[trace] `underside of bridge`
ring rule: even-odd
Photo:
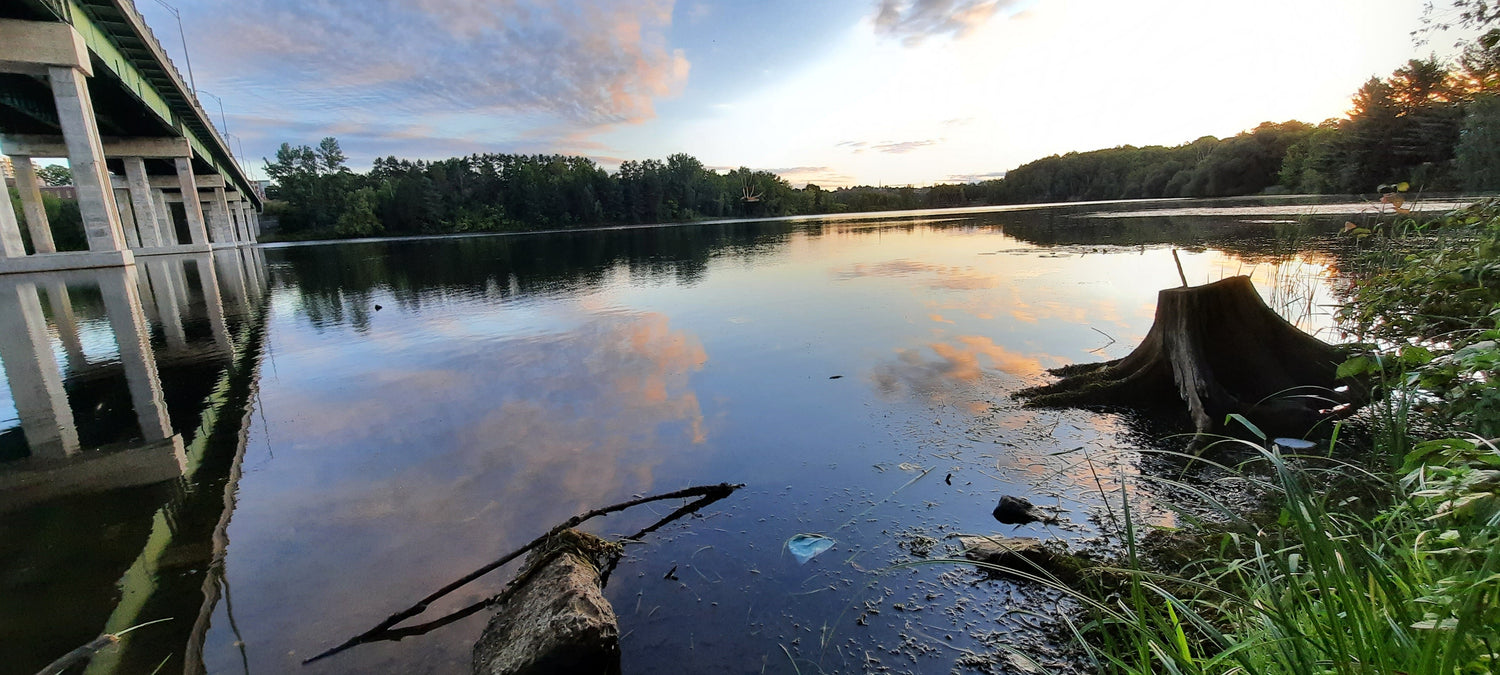
[[[15,187],[22,201],[21,214],[0,202],[0,273],[132,263],[135,255],[179,253],[255,243],[262,195],[237,162],[201,105],[129,0],[15,0],[0,5],[0,152],[14,159]],[[59,252],[46,217],[32,159],[67,158],[72,170],[89,251]]]

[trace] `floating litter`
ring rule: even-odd
[[[834,539],[818,534],[797,534],[788,540],[787,549],[800,564],[804,564],[813,558],[833,547],[836,542]]]

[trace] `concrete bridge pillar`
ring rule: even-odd
[[[183,196],[183,202],[191,243],[196,245],[209,244],[210,242],[205,223],[205,218],[198,196],[198,192],[191,159],[187,157],[175,158],[176,169],[179,181],[179,186]]]
[[[65,457],[79,452],[79,441],[73,416],[62,382],[61,373],[50,343],[35,284],[0,278],[0,355],[25,438],[33,456],[51,458]],[[9,204],[0,204],[4,211],[11,211]]]
[[[246,243],[255,243],[256,239],[254,230],[253,217],[254,209],[252,205],[248,200],[240,201],[239,207],[240,219],[242,228],[242,241]]]
[[[16,176],[16,183],[22,202],[25,221],[35,253],[55,253],[56,248],[40,192],[34,164],[29,156],[12,156],[13,164]]]
[[[4,200],[0,202],[0,258],[18,258],[26,255],[23,241],[14,209],[9,199],[8,189]]]
[[[152,197],[143,157],[124,157],[123,161],[125,170],[130,209],[133,213],[141,248],[155,248],[166,245],[160,231],[159,220],[156,211],[156,203]]]
[[[49,67],[48,74],[75,184],[79,206],[90,251],[120,251],[123,244],[121,221],[115,201],[86,79],[87,74],[75,67]]]
[[[151,194],[157,218],[159,235],[163,246],[180,245],[175,224],[163,190],[152,188]]]
[[[246,242],[241,197],[237,193],[228,199],[228,211],[230,216],[229,220],[231,225],[232,237],[236,243],[242,243]]]
[[[141,249],[141,240],[137,231],[135,217],[130,207],[128,189],[112,189],[112,193],[116,203],[119,207],[119,217],[125,244],[131,249]]]
[[[209,207],[210,219],[210,230],[213,241],[217,244],[233,244],[233,229],[229,214],[226,192],[223,187],[213,187],[205,200]]]

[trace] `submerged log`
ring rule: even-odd
[[[1221,429],[1228,414],[1239,413],[1270,435],[1302,436],[1321,423],[1348,415],[1363,402],[1362,387],[1337,377],[1337,366],[1346,359],[1346,351],[1300,331],[1265,304],[1247,276],[1237,276],[1201,286],[1160,290],[1153,327],[1133,353],[1119,360],[1094,364],[1075,364],[1050,371],[1062,380],[1017,393],[1030,405],[1048,407],[1186,408],[1188,419],[1199,434]]]
[[[547,545],[534,551],[514,583],[515,592],[501,605],[473,649],[473,673],[485,675],[548,675],[556,673],[615,674],[620,670],[619,629],[613,609],[602,593],[601,574],[609,558],[618,554],[619,545],[570,528],[554,535]]]

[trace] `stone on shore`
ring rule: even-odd
[[[956,535],[965,556],[971,560],[1003,568],[1032,577],[1047,579],[1049,576],[1066,583],[1078,578],[1082,568],[1080,561],[1066,553],[1055,550],[1038,539],[1026,537],[1018,538],[995,535]],[[990,572],[1004,576],[1019,576],[1004,571],[986,568]]]

